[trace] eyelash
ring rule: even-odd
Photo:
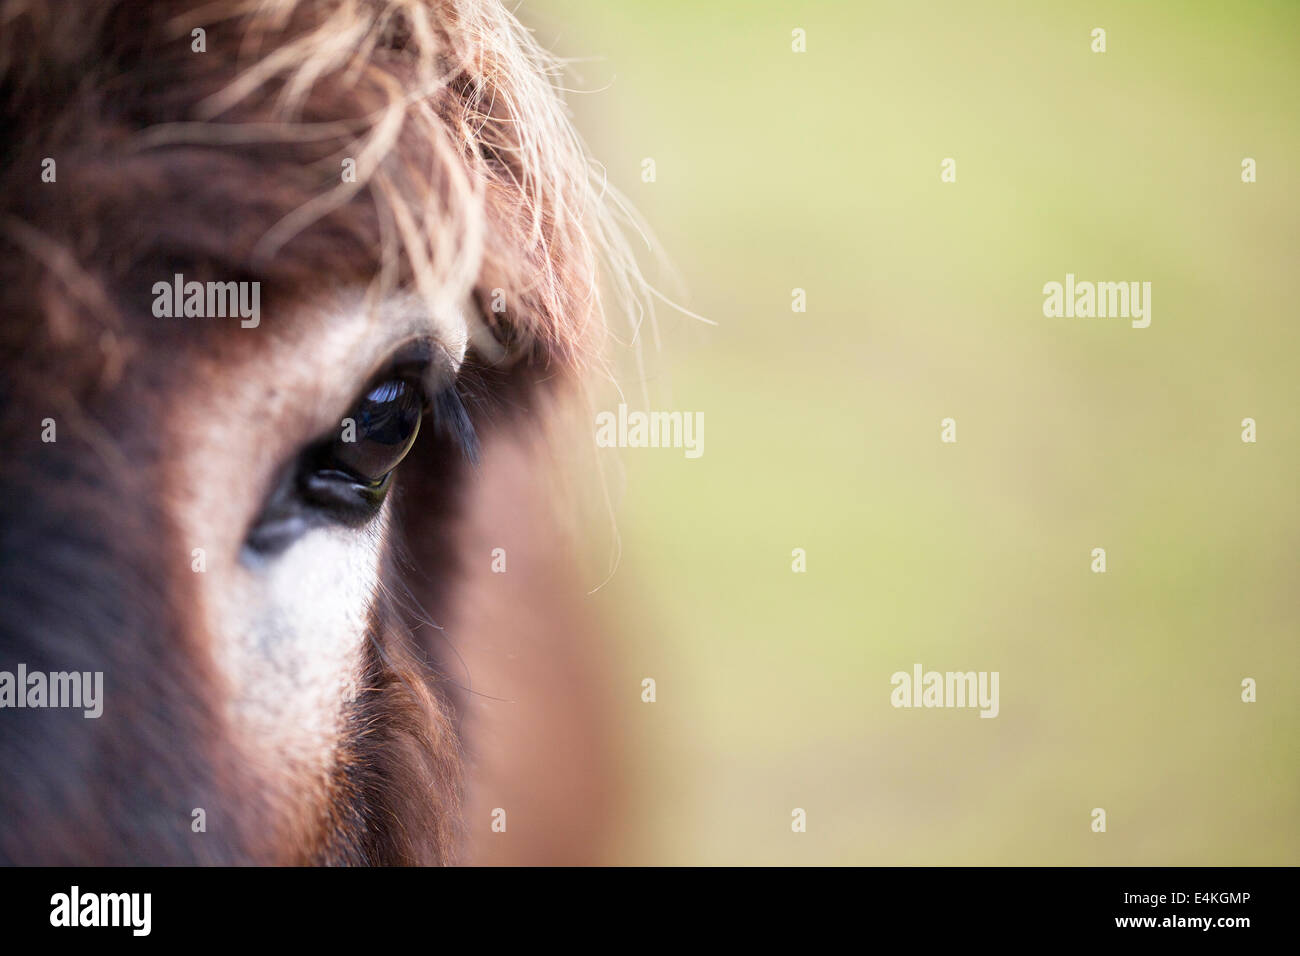
[[[375,377],[370,388],[362,392],[363,397],[373,388],[387,381],[403,381],[417,389],[424,397],[425,422],[420,427],[434,430],[440,437],[449,440],[461,450],[470,464],[477,466],[479,458],[479,442],[461,391],[461,380],[458,375],[452,382],[433,389],[431,379],[446,379],[434,369],[440,366],[438,358],[442,353],[432,342],[422,339],[407,343],[390,363],[384,375]]]
[[[451,439],[461,450],[470,464],[478,466],[480,449],[477,434],[469,415],[468,410],[457,386],[453,384],[442,391],[426,402],[426,415],[431,419],[430,426],[435,428],[444,436]]]

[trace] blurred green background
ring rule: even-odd
[[[1300,243],[1300,5],[1289,3],[799,3],[681,0],[540,0],[519,10],[541,42],[573,63],[570,100],[585,139],[654,229],[683,282],[682,304],[719,322],[715,329],[660,309],[662,349],[647,358],[652,406],[704,412],[704,456],[694,461],[675,450],[625,449],[618,510],[623,556],[617,575],[591,599],[614,626],[607,640],[628,693],[620,731],[631,786],[616,859],[645,863],[1116,864],[1300,864],[1300,653],[1296,266]],[[999,670],[1001,716],[989,721],[966,709],[893,710],[889,676],[918,662],[933,670]],[[1041,287],[1070,273],[1088,280],[1152,282],[1152,326],[1138,331],[1123,319],[1045,319]],[[1258,680],[1258,703],[1240,702],[1242,678]],[[1257,159],[1258,183],[1241,183],[1242,158]],[[1258,444],[1242,443],[1240,421],[1258,420]],[[657,679],[657,703],[640,702],[640,680]],[[1092,548],[1106,548],[1108,573],[1091,573]],[[944,417],[957,420],[957,444],[939,442]],[[1107,833],[1091,832],[1092,807],[1107,809]],[[633,400],[642,390],[628,361],[622,385]],[[791,833],[792,808],[808,811],[807,833]],[[944,157],[957,159],[957,183],[939,181]],[[794,547],[807,549],[808,573],[791,573]],[[1090,51],[1092,28],[1107,30],[1107,53]],[[791,313],[793,288],[807,290],[807,313]],[[793,28],[807,30],[807,53],[791,52]],[[643,158],[655,159],[656,182],[641,182]]]

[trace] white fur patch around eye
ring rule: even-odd
[[[208,550],[210,569],[200,581],[200,600],[213,655],[227,690],[227,711],[248,755],[289,790],[305,779],[321,780],[332,771],[348,702],[359,690],[366,636],[378,588],[388,509],[362,528],[318,527],[256,568],[238,561],[246,533],[281,468],[305,445],[336,429],[363,387],[405,343],[420,339],[435,342],[442,355],[431,374],[442,388],[463,360],[470,340],[464,308],[432,309],[423,298],[403,292],[367,310],[364,292],[353,291],[328,302],[296,306],[305,314],[301,321],[287,321],[275,337],[260,330],[279,327],[268,312],[260,328],[244,334],[261,336],[237,370],[225,366],[196,368],[193,391],[175,402],[170,424],[175,447],[184,449],[167,481],[185,540]]]
[[[231,638],[218,655],[234,690],[233,716],[260,757],[270,764],[326,773],[332,765],[346,707],[357,692],[364,659],[364,645],[378,588],[381,551],[387,508],[365,528],[323,527],[308,532],[266,566],[248,574],[222,602],[223,632]]]

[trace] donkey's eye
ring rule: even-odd
[[[265,556],[280,552],[310,528],[332,523],[360,527],[375,518],[392,484],[394,471],[415,445],[426,412],[428,437],[450,449],[458,447],[471,464],[477,461],[478,444],[473,425],[454,383],[428,397],[418,363],[368,389],[330,434],[302,450],[293,466],[285,471],[247,535],[250,554]]]
[[[334,438],[317,446],[305,456],[299,476],[299,490],[305,501],[343,520],[358,522],[368,520],[382,503],[390,485],[393,472],[415,443],[425,402],[423,394],[419,387],[404,379],[391,379],[373,387],[354,406],[342,421]]]
[[[333,444],[322,462],[328,470],[336,470],[369,487],[378,487],[384,482],[413,446],[418,433],[425,399],[416,387],[402,380],[392,380],[377,386],[361,399],[343,423],[340,436]]]

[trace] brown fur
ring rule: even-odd
[[[608,746],[599,729],[598,667],[581,663],[587,630],[574,576],[556,568],[546,516],[509,510],[510,502],[539,501],[533,476],[545,463],[530,423],[590,367],[603,348],[596,266],[610,235],[589,188],[589,171],[533,48],[495,0],[285,3],[46,3],[0,1],[0,434],[8,451],[0,475],[0,667],[103,670],[117,710],[112,721],[16,710],[0,714],[0,861],[35,863],[149,862],[440,863],[462,859],[498,798],[524,808],[529,832],[479,859],[578,862],[598,858],[601,820],[610,805]],[[293,336],[272,303],[328,302],[357,289],[379,300],[399,289],[415,289],[435,311],[469,298],[478,306],[464,382],[489,448],[479,474],[439,448],[422,445],[401,470],[393,504],[396,525],[373,623],[365,677],[332,773],[297,790],[270,784],[228,728],[208,634],[197,624],[187,542],[168,511],[175,434],[163,427],[172,397],[240,373],[269,336]],[[151,316],[151,285],[180,271],[190,280],[261,281],[267,328],[255,336],[231,324],[167,323]],[[523,542],[507,595],[479,570],[493,541],[512,534]],[[552,662],[547,685],[531,674],[510,670],[516,649]],[[190,832],[190,807],[208,809],[208,840]],[[357,158],[360,182],[340,184],[342,156]],[[560,765],[518,767],[547,745]],[[40,421],[59,421],[59,443],[40,443]],[[57,184],[39,182],[42,158],[58,160]],[[475,669],[508,698],[493,708]],[[476,772],[465,817],[464,752]],[[493,734],[480,748],[473,725],[480,711]],[[207,53],[192,53],[190,31],[205,28]],[[505,290],[506,313],[490,310],[495,289]],[[548,741],[527,740],[527,728],[548,729]],[[492,614],[471,601],[514,605]]]

